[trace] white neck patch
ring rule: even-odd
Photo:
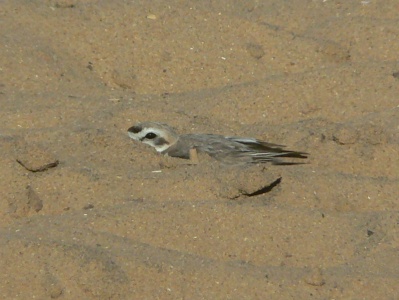
[[[168,149],[170,146],[169,144],[166,144],[162,145],[153,146],[156,150],[156,151],[160,153]]]

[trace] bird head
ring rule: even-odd
[[[176,143],[179,137],[175,130],[171,127],[166,124],[155,122],[142,122],[144,123],[139,123],[133,126],[128,129],[128,133],[129,137],[135,140],[149,145],[155,148],[157,152],[163,152]]]

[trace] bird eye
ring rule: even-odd
[[[144,137],[147,139],[154,139],[157,135],[155,133],[151,132],[149,133]]]

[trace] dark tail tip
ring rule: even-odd
[[[301,152],[292,151],[288,151],[288,152],[283,153],[280,155],[278,155],[278,157],[282,157],[295,158],[299,158],[304,159],[308,158],[309,153]]]

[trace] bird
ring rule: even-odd
[[[309,153],[297,151],[286,150],[284,145],[275,144],[262,141],[255,138],[245,137],[225,136],[217,134],[178,134],[174,128],[164,123],[145,121],[137,124],[128,128],[128,136],[134,140],[150,145],[159,153],[173,157],[190,159],[193,148],[198,153],[205,153],[218,161],[223,165],[236,166],[250,165],[269,162],[275,165],[290,165],[301,164],[301,162],[289,162],[282,160],[282,158],[291,158],[306,159]]]

